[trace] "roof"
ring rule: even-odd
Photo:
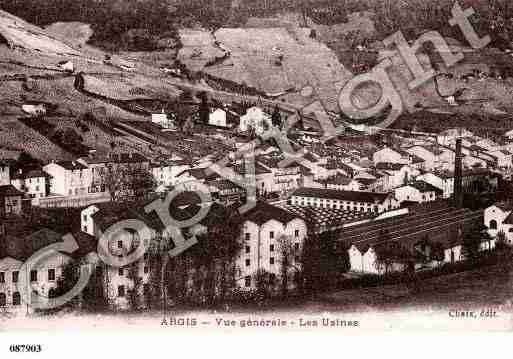
[[[264,202],[257,202],[256,206],[252,209],[242,215],[242,219],[261,225],[266,223],[271,220],[275,220],[281,223],[285,224],[295,219],[300,217],[283,209]]]
[[[361,191],[344,191],[324,189],[312,188],[299,188],[291,195],[293,196],[312,197],[316,198],[333,199],[348,201],[368,203],[381,203],[385,201],[391,195],[388,193],[360,192]]]
[[[18,173],[20,172],[15,173],[10,177],[13,179],[22,179],[37,178],[41,178],[50,177],[48,174],[41,170],[31,170],[27,172]]]
[[[433,192],[441,194],[443,191],[436,187],[424,181],[416,181],[408,185],[416,189],[423,193],[428,192]]]
[[[513,203],[511,202],[502,201],[495,204],[495,206],[499,208],[504,211],[512,211],[513,209]]]
[[[76,170],[82,170],[87,169],[87,167],[78,162],[72,161],[59,161],[54,163],[56,164],[64,168],[64,169],[73,171]]]
[[[10,185],[3,185],[5,186],[0,186],[0,197],[7,197],[22,196],[24,195],[23,192],[18,191],[14,186]]]
[[[376,168],[379,170],[387,170],[398,171],[402,169],[404,167],[408,165],[406,164],[394,163],[382,162],[381,162],[376,164]]]
[[[350,210],[331,208],[317,208],[282,204],[280,207],[297,216],[305,219],[309,226],[313,226],[313,229],[322,231],[338,229],[345,224],[355,222],[374,217],[373,213],[363,212],[357,212]]]

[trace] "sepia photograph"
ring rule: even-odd
[[[180,333],[206,336],[225,333],[309,333],[307,341],[321,335],[347,336],[374,333],[507,333],[513,331],[513,2],[506,0],[0,0],[0,354],[8,357],[50,351],[45,338],[28,340],[27,333],[104,333],[106,342],[113,334],[170,336]],[[100,350],[77,337],[65,341],[73,352]]]

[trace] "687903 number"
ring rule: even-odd
[[[31,352],[33,353],[37,353],[42,351],[42,346],[38,344],[39,345],[30,345],[24,344],[22,345],[11,345],[9,351],[15,353],[27,353]]]

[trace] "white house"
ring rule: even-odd
[[[168,161],[157,163],[153,163],[151,166],[151,171],[157,183],[159,191],[165,191],[167,187],[174,186],[180,183],[178,176],[185,171],[191,168],[191,165],[186,161],[180,160],[182,161]]]
[[[33,205],[37,205],[40,199],[47,196],[47,185],[48,175],[41,170],[36,170],[24,171],[20,169],[18,172],[14,173],[11,179],[11,184],[17,189],[22,192],[24,192],[27,197],[30,198]]]
[[[86,195],[92,183],[92,179],[89,168],[79,162],[73,161],[61,161],[57,162],[53,162],[43,167],[43,170],[51,176],[50,187],[50,193],[57,194],[64,196],[73,196]]]
[[[23,112],[35,117],[45,115],[47,111],[46,106],[43,104],[23,104],[22,107]]]
[[[380,213],[399,208],[399,204],[392,193],[380,193],[356,191],[343,191],[314,188],[299,188],[293,193],[289,199],[290,204],[294,206],[323,208],[342,209],[350,211],[376,213]]]
[[[484,213],[484,225],[488,228],[488,232],[491,236],[495,238],[498,232],[504,232],[506,238],[509,243],[513,243],[513,204],[509,202],[499,202],[487,208]]]
[[[383,163],[406,164],[411,164],[413,160],[413,154],[404,151],[399,149],[395,149],[388,147],[386,147],[377,151],[373,154],[373,160],[374,164]]]
[[[411,202],[422,203],[431,202],[436,200],[438,194],[442,194],[441,190],[423,181],[415,181],[404,186],[400,187],[395,190],[395,196],[397,200],[401,203],[406,202]]]
[[[176,119],[174,114],[169,114],[165,113],[164,108],[161,113],[155,113],[151,114],[151,122],[160,126],[165,129],[174,129],[175,127],[175,119]]]
[[[287,251],[291,257],[288,272],[290,286],[293,286],[293,275],[300,267],[300,255],[302,246],[307,233],[307,227],[304,220],[283,209],[259,201],[256,207],[243,215],[242,240],[243,248],[237,260],[238,278],[237,285],[242,288],[255,288],[256,283],[255,276],[259,270],[263,270],[271,274],[276,280],[276,286],[282,274],[283,262],[283,251]]]
[[[73,73],[74,71],[74,64],[72,61],[68,60],[63,60],[58,63],[58,67],[63,70],[67,72]]]
[[[499,150],[494,150],[487,152],[491,155],[497,159],[497,166],[501,168],[511,168],[513,165],[513,155],[510,151],[503,149]]]
[[[253,128],[256,134],[259,135],[263,134],[266,130],[272,126],[271,117],[267,114],[259,107],[253,107],[248,109],[245,115],[241,116],[240,121],[239,130],[242,132],[247,132],[251,128]]]
[[[209,124],[214,126],[223,127],[227,127],[227,115],[225,110],[218,108],[209,114]]]

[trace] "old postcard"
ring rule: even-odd
[[[0,332],[7,333],[132,330],[143,332],[239,333],[244,331],[340,333],[349,335],[388,331],[511,332],[513,325],[513,5],[508,0],[70,0],[4,0],[0,2]],[[2,341],[6,353],[16,354],[45,351],[40,342]]]

